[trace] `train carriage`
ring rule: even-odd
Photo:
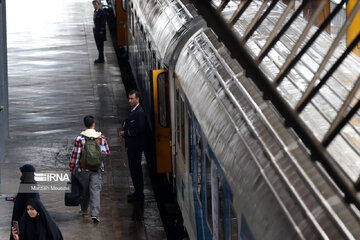
[[[147,1],[129,0],[124,5],[122,1],[116,1],[118,5],[126,7],[127,28],[122,30],[126,38],[130,64],[148,116],[148,122],[154,137],[154,152],[157,173],[168,173],[168,179],[173,179],[177,198],[190,239],[360,239],[359,212],[356,197],[349,201],[349,196],[325,165],[319,162],[316,155],[296,129],[289,126],[289,121],[272,101],[268,101],[268,93],[256,84],[249,70],[229,52],[228,47],[219,41],[216,31],[206,24],[189,1],[173,0],[151,0]],[[299,38],[310,39],[318,30],[300,16],[295,19],[281,38],[264,53],[271,39],[277,39],[273,32],[281,29],[283,21],[291,19],[304,5],[297,6],[297,10],[292,9],[296,1],[286,5],[280,1],[245,1],[238,9],[239,1],[212,1],[213,5],[221,8],[221,4],[226,3],[221,13],[229,22],[242,9],[243,13],[233,24],[235,31],[243,37],[251,58],[257,57],[259,71],[271,81],[276,82],[279,75],[300,50],[297,46]],[[335,72],[331,75],[331,79],[299,116],[313,133],[313,139],[326,138],[327,132],[346,99],[358,82],[360,60],[350,54]],[[290,69],[276,89],[290,107],[297,108],[310,83],[329,73],[347,48],[342,46],[335,48],[331,38],[325,33],[321,33],[318,40],[311,47],[301,45],[307,52]],[[326,152],[346,176],[347,181],[355,184],[360,172],[359,155],[359,114],[355,113],[353,119],[326,148]],[[267,6],[268,14],[254,32],[249,32]],[[322,60],[328,58],[327,64],[323,64]]]

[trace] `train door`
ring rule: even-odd
[[[169,91],[169,83],[168,74],[167,70],[153,70],[153,90],[154,112],[154,125],[156,154],[157,168],[157,173],[167,173],[172,171],[171,152],[170,114]]]
[[[127,44],[127,30],[126,23],[127,25],[126,6],[126,0],[116,0],[116,17],[117,37],[117,45],[120,46],[126,46]]]

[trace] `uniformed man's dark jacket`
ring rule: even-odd
[[[143,108],[139,105],[138,105],[135,110],[131,111],[129,115],[125,122],[124,130],[125,142],[125,147],[128,148],[138,148],[138,151],[142,149],[144,144],[145,126],[145,114]]]
[[[106,26],[105,28],[106,20],[106,14],[103,9],[100,8],[96,11],[94,11],[93,22],[94,20],[94,28],[93,30],[94,34],[100,34],[98,33],[103,32],[104,36],[106,36]]]

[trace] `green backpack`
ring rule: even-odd
[[[102,154],[100,145],[98,141],[98,138],[88,137],[84,136],[85,140],[85,144],[83,150],[82,148],[81,158],[80,163],[81,161],[81,167],[91,170],[98,170],[101,166],[102,158]]]

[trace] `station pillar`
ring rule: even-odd
[[[7,43],[6,38],[7,40],[6,27],[6,0],[0,0],[0,161],[4,160],[5,154],[5,142],[8,136],[8,123],[9,119],[8,114],[9,113],[8,108],[8,82],[7,59]]]

